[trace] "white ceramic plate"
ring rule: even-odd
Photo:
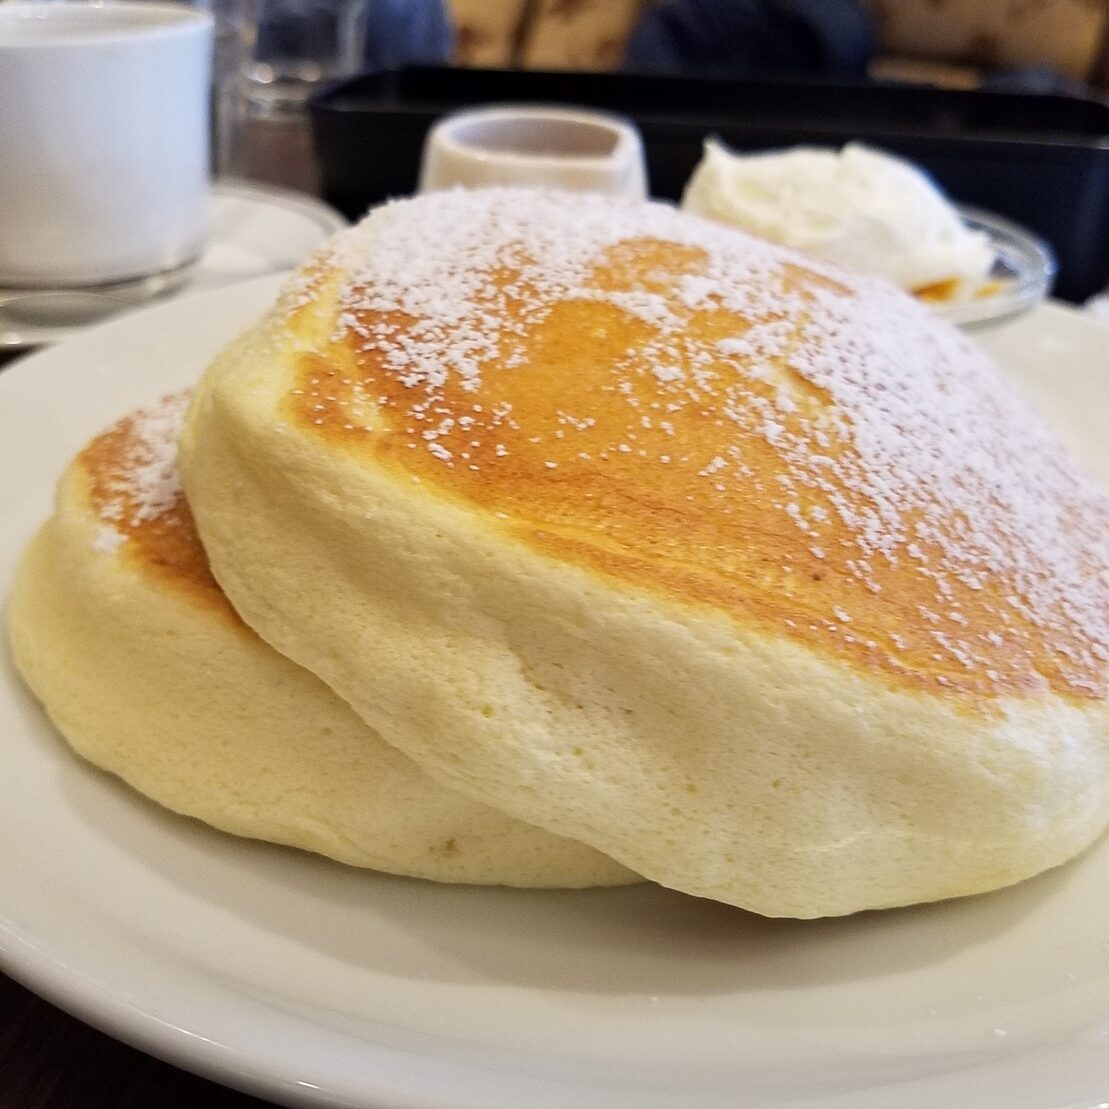
[[[292,268],[333,233],[349,225],[337,211],[314,198],[300,193],[250,184],[221,182],[211,188],[206,246],[200,258],[178,270],[128,282],[74,290],[0,289],[0,349],[25,349],[59,342],[93,325],[156,300],[188,292],[225,286],[230,283]]]
[[[0,963],[12,974],[66,1009],[135,1045],[214,1078],[292,1105],[625,1109],[787,1105],[826,1109],[956,1106],[1056,1109],[1109,1102],[1109,841],[1067,867],[1009,890],[964,901],[829,921],[774,922],[649,886],[577,893],[454,888],[356,871],[293,851],[237,840],[160,810],[72,756],[20,685],[6,656],[0,664]],[[170,302],[119,320],[17,364],[0,375],[0,587],[6,590],[19,549],[48,511],[54,478],[87,437],[134,406],[193,381],[210,354],[269,301],[277,285],[268,279]],[[988,336],[1054,421],[1109,479],[1109,326],[1047,305]]]

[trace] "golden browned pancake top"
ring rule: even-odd
[[[177,462],[177,442],[188,401],[188,393],[170,395],[157,404],[128,416],[91,441],[79,456],[79,464],[87,477],[91,506],[101,522],[95,545],[108,553],[116,550],[133,565],[206,605],[211,605],[236,623],[242,623],[213,577],[180,484]]]
[[[1077,697],[1104,697],[1109,657],[1109,510],[1105,496],[1091,486],[973,344],[897,290],[658,205],[626,207],[588,198],[503,192],[440,194],[390,206],[384,219],[341,242],[302,278],[305,307],[329,269],[345,273],[333,337],[317,354],[302,356],[287,415],[309,431],[484,511],[537,551],[683,602],[717,607],[746,625],[792,638],[900,684],[986,696],[1051,690]]]

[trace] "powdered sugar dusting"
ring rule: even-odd
[[[163,516],[176,506],[182,492],[177,460],[177,446],[189,400],[188,392],[168,396],[155,405],[137,412],[117,426],[113,447],[111,464],[99,468],[96,475],[98,488],[97,509],[102,525],[94,541],[95,548],[104,553],[112,553],[125,541],[125,530]]]
[[[126,542],[126,537],[115,527],[111,524],[105,523],[98,528],[93,542],[93,549],[100,553],[107,554],[113,554]]]
[[[513,190],[457,191],[422,200],[387,203],[351,233],[331,240],[329,261],[349,276],[338,320],[337,338],[353,338],[380,352],[403,384],[432,396],[453,375],[469,393],[480,388],[483,367],[492,364],[511,367],[527,357],[524,336],[546,318],[554,304],[571,299],[604,301],[659,329],[661,336],[678,336],[683,324],[664,289],[600,289],[588,280],[602,253],[632,238],[657,238],[699,250],[710,250],[718,232],[709,224],[683,219],[665,205],[635,206],[592,197],[583,203],[566,194]],[[740,262],[682,285],[681,305],[693,310],[722,295],[729,308],[754,312],[770,308],[769,297],[759,296],[760,281],[781,268],[772,248],[748,251]],[[657,367],[661,378],[681,372],[672,365]],[[367,311],[376,314],[372,327],[363,322]],[[511,275],[507,281],[490,280],[497,275]]]
[[[1052,686],[1101,694],[1109,667],[1109,499],[1084,478],[975,345],[896,289],[656,204],[634,205],[577,195],[497,190],[438,194],[385,205],[355,230],[333,241],[323,262],[345,274],[333,342],[355,350],[363,372],[336,382],[320,372],[305,383],[321,431],[335,408],[341,427],[355,436],[400,435],[409,456],[469,493],[468,474],[485,473],[484,496],[498,474],[527,475],[529,513],[564,513],[553,490],[580,489],[574,510],[635,557],[690,559],[694,537],[711,575],[730,580],[727,602],[744,605],[753,591],[751,564],[791,633],[833,638],[858,654],[906,670],[943,664],[937,684],[984,688]],[[547,321],[580,305],[605,310],[580,319],[624,319],[617,347],[602,323],[556,357],[576,369],[558,389],[531,373],[546,354],[535,345]],[[622,516],[596,507],[620,499],[622,514],[637,512],[647,490],[653,507],[623,534]],[[514,515],[507,486],[493,507]],[[752,548],[752,520],[769,553]]]

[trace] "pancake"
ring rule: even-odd
[[[210,366],[196,394],[181,445],[185,484],[217,577],[247,621],[279,650],[320,676],[388,740],[441,782],[544,828],[582,840],[659,883],[770,915],[809,917],[941,899],[1003,887],[1071,858],[1102,833],[1109,818],[1109,505],[973,343],[894,287],[659,205],[508,190],[433,194],[383,206],[316,256],[287,287],[272,311]]]
[[[91,442],[68,469],[58,488],[55,514],[32,543],[21,564],[9,615],[16,665],[77,752],[166,807],[235,834],[301,847],[355,865],[442,881],[573,888],[636,881],[635,876],[594,850],[536,829],[440,786],[384,742],[319,680],[272,650],[244,625],[212,578],[177,477],[176,442],[186,400],[181,395],[122,421]]]

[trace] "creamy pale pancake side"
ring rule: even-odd
[[[178,481],[175,445],[187,399],[181,395],[121,421],[89,444],[68,470],[59,488],[55,512],[23,559],[11,608],[11,634],[17,664],[68,740],[83,755],[167,807],[240,835],[292,844],[352,864],[443,881],[556,887],[622,883],[637,880],[629,872],[590,848],[531,827],[436,784],[371,730],[319,680],[273,651],[243,624],[213,579]]]
[[[662,883],[773,914],[808,916],[953,896],[1012,883],[1076,854],[1109,821],[1109,507],[970,341],[893,288],[660,206],[506,191],[438,194],[385,206],[318,256],[289,287],[271,314],[220,358],[204,377],[182,446],[186,481],[218,578],[255,629],[338,690],[372,725],[440,780],[542,826],[570,832]]]

